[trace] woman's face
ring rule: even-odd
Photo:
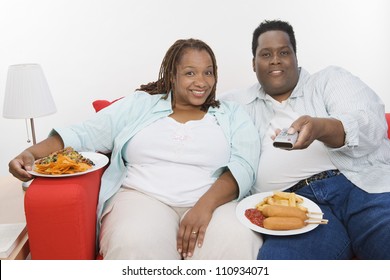
[[[192,108],[195,107],[199,108],[206,100],[215,85],[215,78],[212,60],[209,54],[206,50],[189,49],[185,50],[180,60],[176,66],[176,74],[173,81],[174,87],[175,107],[187,108],[186,107]]]

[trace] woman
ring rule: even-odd
[[[235,216],[236,201],[247,195],[254,182],[259,158],[259,142],[257,133],[247,114],[236,104],[216,101],[217,67],[215,57],[210,47],[199,39],[177,40],[168,50],[162,62],[158,80],[140,87],[137,91],[96,114],[93,119],[67,128],[56,128],[47,139],[26,150],[9,163],[10,173],[22,180],[30,180],[31,176],[27,173],[35,159],[43,157],[66,146],[70,146],[79,151],[97,151],[111,154],[110,164],[103,176],[98,205],[98,222],[100,254],[106,259],[255,259],[257,251],[262,242],[261,236],[242,226]]]

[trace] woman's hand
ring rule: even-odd
[[[13,176],[22,181],[28,181],[30,180],[34,177],[26,171],[32,171],[32,166],[35,160],[35,159],[32,153],[28,151],[23,151],[23,152],[9,162],[9,171]]]
[[[13,176],[22,181],[30,181],[34,177],[26,171],[31,171],[35,160],[46,156],[53,152],[65,148],[61,137],[57,133],[56,135],[51,136],[37,144],[34,145],[25,150],[15,158],[9,162],[9,171]]]
[[[196,244],[199,248],[202,246],[206,231],[212,217],[214,210],[218,207],[238,197],[238,185],[234,177],[230,171],[226,170],[214,183],[210,188],[186,214],[180,224],[177,239],[177,249],[183,258],[192,257]]]
[[[182,256],[183,258],[192,257],[195,247],[196,246],[201,247],[204,239],[207,227],[211,219],[212,215],[212,211],[208,211],[196,204],[193,208],[188,211],[182,220],[180,224],[177,240],[177,247],[178,251]]]

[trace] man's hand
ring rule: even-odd
[[[345,138],[345,134],[344,129],[342,124],[339,120],[331,118],[316,118],[305,115],[300,117],[292,123],[291,127],[288,129],[288,133],[293,134],[296,130],[298,133],[298,137],[297,141],[292,149],[304,149],[308,147],[314,140],[318,140],[322,142],[327,146],[334,148],[340,147],[344,145]]]

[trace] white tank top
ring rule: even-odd
[[[217,178],[210,175],[221,166],[226,166],[230,157],[230,146],[221,128],[214,117],[206,113],[204,119],[180,123],[170,117],[163,118],[153,123],[135,135],[127,145],[124,158],[127,166],[127,176],[122,186],[135,189],[147,194],[175,207],[189,207],[194,205],[203,194],[207,191]]]
[[[294,185],[300,181],[320,172],[336,168],[330,160],[329,156],[323,143],[316,140],[307,148],[302,150],[293,150],[289,151],[274,147],[271,136],[275,134],[275,129],[289,128],[293,121],[295,121],[300,115],[292,110],[291,106],[285,101],[281,103],[271,98],[268,98],[274,103],[275,116],[271,121],[266,134],[262,140],[261,155],[255,189],[258,192],[263,192],[286,189]]]

